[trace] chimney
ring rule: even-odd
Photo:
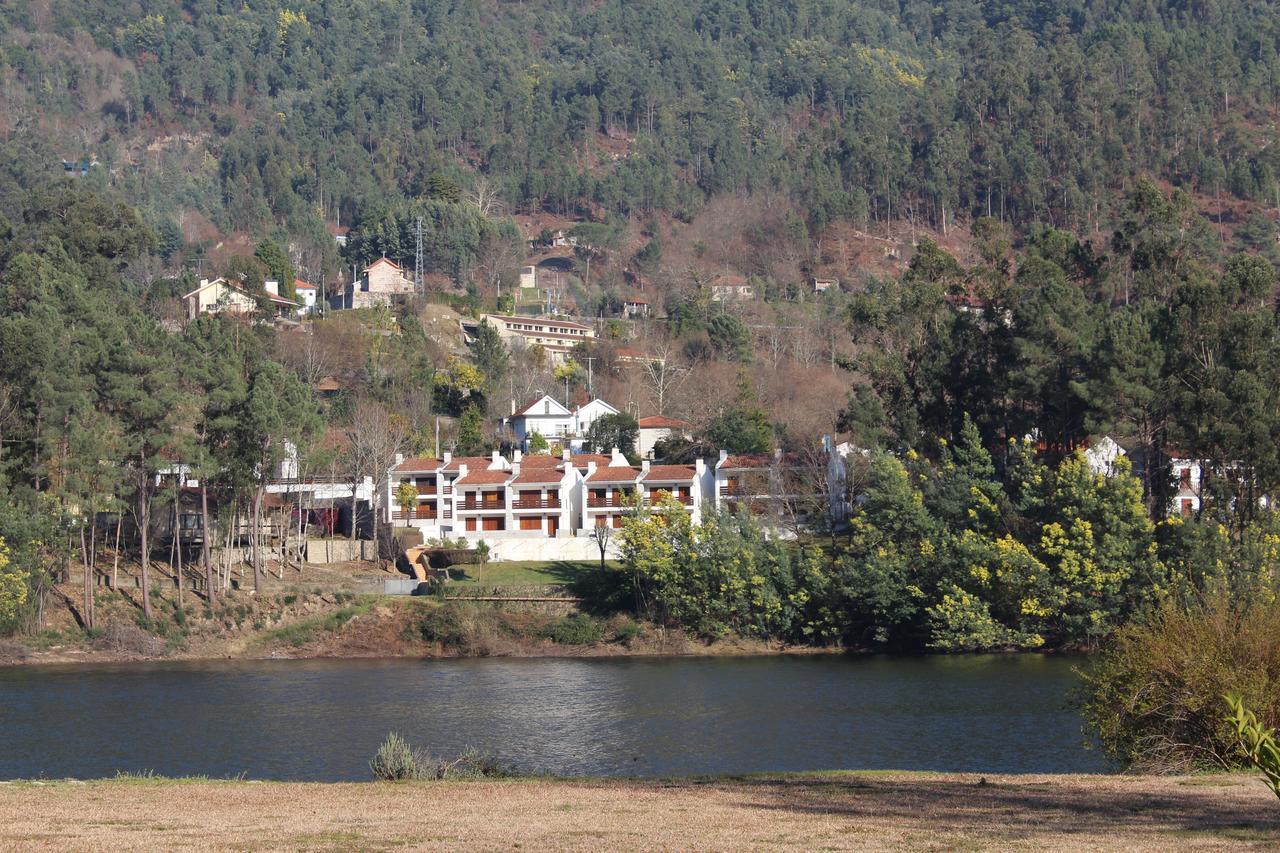
[[[513,477],[518,477],[520,473],[521,469],[521,464],[518,458],[511,466],[511,473]]]
[[[268,293],[274,296],[279,296],[279,281],[269,279],[264,282],[264,287],[267,292]]]
[[[467,474],[468,466],[465,464],[459,464],[459,472],[457,477],[454,482],[456,483],[458,480],[462,480]]]
[[[586,473],[586,477],[590,477],[596,470],[596,462],[593,460],[588,460]]]
[[[626,458],[621,453],[618,447],[613,447],[611,450],[611,459],[610,464],[611,466],[624,467],[630,465]]]
[[[522,462],[523,455],[522,450],[516,449],[513,453],[513,465],[518,465]]]
[[[491,461],[489,466],[489,470],[501,470],[504,466],[504,461],[497,449],[494,449],[491,453]]]
[[[568,462],[571,461],[571,453],[570,449],[567,445],[562,448],[562,453],[561,455],[562,461]]]
[[[650,469],[650,461],[647,459],[643,459],[641,462],[641,470],[642,474],[647,474]]]
[[[443,454],[443,467],[447,466],[451,463],[453,455],[451,451],[445,451]]]
[[[717,466],[718,467],[726,461],[728,457],[727,451],[722,449],[719,452],[719,457],[718,461]]]
[[[404,455],[401,453],[395,453],[395,465],[400,465],[404,460]]]
[[[706,466],[704,459],[698,456],[695,460],[695,477],[701,478],[705,474]]]

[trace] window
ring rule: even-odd
[[[520,517],[520,529],[528,531],[537,531],[542,529],[542,518],[538,516]]]
[[[487,531],[499,531],[504,530],[504,519],[500,517],[488,517],[482,519],[482,530]]]
[[[1191,489],[1191,468],[1181,468],[1179,474],[1180,487],[1186,489]]]
[[[1182,499],[1180,503],[1181,513],[1183,517],[1189,517],[1193,515],[1194,509],[1194,501],[1191,499]]]

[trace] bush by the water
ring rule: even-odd
[[[422,778],[423,769],[419,754],[396,732],[391,732],[370,760],[370,768],[376,778],[383,781],[404,781]]]
[[[382,781],[405,781],[426,779],[455,780],[498,778],[510,775],[506,768],[491,756],[486,756],[470,745],[455,759],[439,759],[422,750],[414,749],[397,732],[391,732],[368,763],[375,778]]]
[[[604,627],[596,620],[584,614],[578,614],[571,616],[565,617],[546,626],[543,632],[544,636],[561,645],[589,645],[600,641],[604,635]]]
[[[1175,771],[1242,766],[1236,727],[1224,715],[1223,695],[1233,693],[1255,712],[1264,728],[1280,726],[1280,601],[1257,599],[1244,603],[1220,594],[1188,605],[1169,600],[1147,617],[1121,628],[1101,655],[1083,672],[1086,726],[1097,735],[1106,754],[1126,766],[1151,771]]]

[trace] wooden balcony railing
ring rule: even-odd
[[[425,511],[421,510],[407,512],[397,511],[393,512],[393,519],[398,521],[413,520],[432,520],[438,518],[438,513],[433,510]]]
[[[624,508],[630,505],[634,505],[634,496],[626,495],[628,496],[616,496],[604,498],[596,497],[588,497],[587,502],[588,508]]]
[[[683,495],[666,492],[653,492],[648,496],[648,500],[652,503],[656,503],[667,496],[671,497],[684,506],[693,506],[693,499],[691,495]]]
[[[561,507],[561,500],[557,497],[551,497],[549,498],[523,498],[517,499],[512,502],[513,509],[557,509]]]
[[[465,500],[461,502],[455,502],[455,509],[464,510],[486,510],[501,511],[505,510],[505,504],[500,501],[475,501]]]

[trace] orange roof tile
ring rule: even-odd
[[[464,464],[468,467],[469,471],[487,470],[492,461],[492,457],[455,457],[446,465],[441,470],[450,473],[455,473],[459,471],[459,467]]]
[[[608,467],[612,461],[612,456],[597,454],[579,454],[571,457],[570,462],[575,468],[585,469],[589,462],[595,462],[598,467]]]
[[[563,473],[556,468],[536,467],[530,470],[524,470],[513,480],[513,484],[559,484]]]
[[[769,468],[775,459],[771,454],[751,454],[749,455],[729,455],[718,467],[722,469],[740,469]]]
[[[586,478],[586,482],[597,483],[620,483],[635,482],[639,472],[637,468],[618,466],[609,466],[598,468]]]
[[[522,466],[525,468],[558,468],[562,461],[560,457],[543,454],[537,455],[527,455],[522,458]]]
[[[643,482],[658,481],[662,482],[685,481],[692,481],[695,476],[695,470],[692,466],[678,465],[656,465],[651,467],[642,479]]]
[[[436,472],[443,464],[442,460],[425,457],[418,457],[416,458],[408,458],[394,468],[393,472],[397,473],[422,472]]]
[[[659,415],[640,418],[638,422],[639,429],[656,429],[663,428],[692,430],[693,425],[685,421]]]
[[[481,470],[479,471],[470,471],[464,476],[454,482],[454,486],[465,486],[490,485],[506,483],[511,476],[510,471],[495,471]]]

